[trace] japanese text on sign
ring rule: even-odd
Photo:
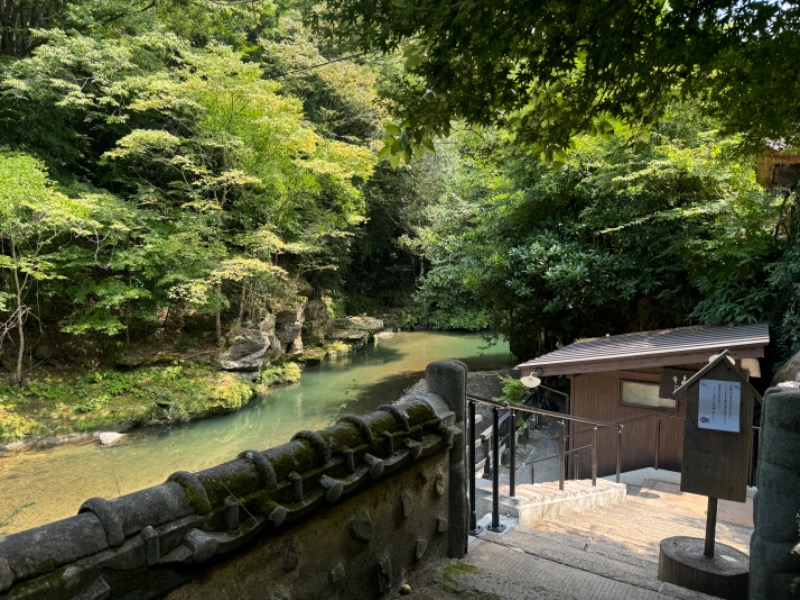
[[[734,432],[740,432],[741,382],[701,379],[699,387],[698,428],[707,429]]]

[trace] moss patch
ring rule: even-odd
[[[68,373],[52,373],[43,375],[19,387],[9,384],[0,384],[0,444],[32,437],[63,435],[81,431],[116,430],[152,424],[179,422],[236,411],[245,406],[253,396],[253,385],[231,373],[219,372],[209,365],[188,363],[184,365],[146,368],[134,371],[98,371],[86,374]]]
[[[302,373],[300,366],[294,362],[287,362],[280,364],[270,366],[261,371],[257,380],[253,386],[255,393],[260,394],[266,394],[271,386],[278,384],[295,383],[300,380]]]
[[[328,358],[333,360],[349,356],[353,354],[354,350],[353,346],[341,341],[336,341],[326,345],[325,348]]]
[[[472,565],[459,561],[455,561],[450,563],[442,569],[436,579],[436,583],[443,589],[457,594],[461,597],[467,599],[498,600],[498,596],[479,592],[462,580],[464,576],[472,575],[478,573],[478,568]]]
[[[354,355],[355,350],[353,346],[345,342],[339,341],[335,341],[320,347],[315,347],[307,348],[305,352],[299,357],[298,361],[312,364],[316,364],[326,360],[336,360]]]
[[[456,561],[447,565],[442,571],[442,575],[449,578],[454,579],[463,574],[474,574],[478,572],[478,568],[476,566],[461,562],[462,561]]]

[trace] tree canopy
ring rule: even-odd
[[[737,139],[723,136],[689,104],[674,106],[650,135],[638,138],[578,136],[562,170],[541,163],[537,153],[508,142],[509,133],[461,131],[454,138],[460,156],[451,185],[436,203],[428,204],[427,221],[412,231],[416,249],[430,264],[417,296],[432,326],[485,326],[509,339],[517,356],[534,356],[583,337],[664,328],[692,322],[721,325],[766,322],[783,325],[775,330],[777,341],[797,344],[798,335],[791,289],[798,279],[790,272],[794,263],[792,236],[793,203],[764,192],[756,183],[751,163],[736,157]]]
[[[520,139],[549,150],[566,148],[574,133],[610,130],[614,119],[651,125],[677,96],[700,98],[702,110],[719,118],[724,131],[742,133],[744,143],[758,144],[765,138],[782,138],[791,145],[800,141],[800,83],[793,66],[800,51],[800,3],[794,0],[784,2],[725,0],[614,0],[609,2],[548,0],[533,3],[520,0],[445,2],[398,0],[376,3],[371,0],[329,0],[311,16],[318,29],[342,44],[353,44],[362,51],[403,52],[407,74],[395,93],[400,124],[387,144],[392,154],[414,152],[435,137],[447,136],[453,121],[462,120],[474,125],[504,125],[516,129]]]
[[[97,357],[158,332],[206,328],[218,338],[267,312],[295,310],[310,297],[330,297],[338,309],[356,313],[405,307],[410,322],[437,328],[480,329],[508,337],[523,358],[579,337],[696,322],[728,324],[767,320],[788,349],[800,344],[795,197],[764,195],[754,182],[752,160],[740,151],[770,137],[792,145],[799,135],[800,84],[792,71],[798,51],[798,3],[625,1],[461,2],[330,0],[324,4],[302,0],[221,1],[11,0],[0,7],[0,347],[0,365],[22,378],[23,359],[54,338]]]
[[[320,57],[319,41],[303,27],[296,9],[266,1],[227,4],[213,1],[125,3],[114,0],[33,3],[17,0],[3,4],[0,48],[6,55],[0,66],[0,222],[0,349],[15,344],[19,380],[28,316],[39,318],[38,337],[58,333],[81,337],[88,352],[94,344],[118,346],[125,338],[190,319],[216,319],[218,338],[234,323],[298,305],[305,296],[328,294],[333,286],[325,277],[346,264],[348,241],[366,215],[363,187],[374,167],[373,143],[384,117],[376,97],[374,73],[355,62],[303,74],[303,68]]]

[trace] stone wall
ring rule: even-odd
[[[361,417],[345,417],[335,425],[319,432],[301,431],[289,443],[264,451],[248,451],[231,461],[199,473],[177,472],[161,485],[112,500],[87,499],[76,516],[0,539],[0,600],[99,600],[109,598],[197,598],[291,600],[326,598],[375,598],[396,585],[421,560],[446,556],[461,557],[466,551],[466,515],[463,427],[466,366],[454,361],[441,361],[428,367],[428,391]]]
[[[765,395],[762,410],[762,427],[759,444],[759,458],[756,482],[758,490],[754,500],[754,518],[755,530],[751,541],[749,597],[754,600],[780,600],[800,597],[800,536],[798,532],[798,512],[800,508],[800,391],[799,384],[770,388]]]

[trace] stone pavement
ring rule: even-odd
[[[649,469],[624,476],[623,480],[628,486],[628,498],[623,503],[565,515],[527,527],[504,519],[509,528],[503,533],[484,532],[477,538],[471,537],[468,555],[463,560],[429,565],[411,575],[408,582],[411,587],[409,598],[423,600],[624,600],[710,599],[709,596],[657,581],[658,546],[661,540],[675,535],[704,536],[706,498],[679,492],[675,474]],[[752,499],[745,504],[720,502],[716,540],[748,553],[752,522]],[[393,599],[401,597],[399,591],[388,596]]]

